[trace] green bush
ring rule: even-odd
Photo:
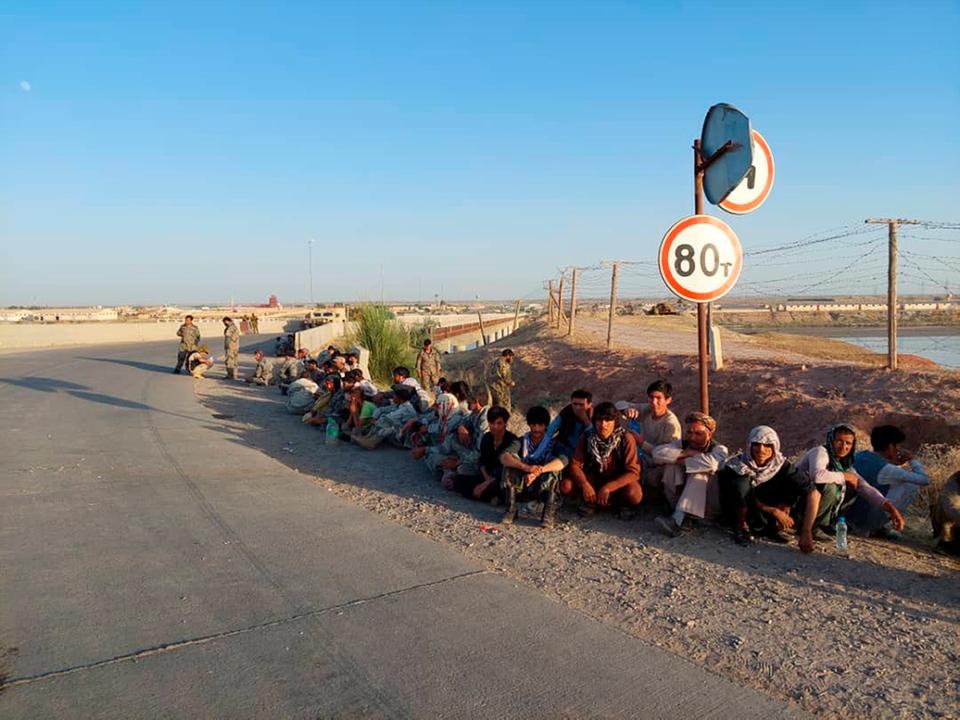
[[[392,381],[392,372],[395,367],[403,365],[409,368],[412,374],[415,354],[410,344],[410,336],[403,324],[395,319],[393,315],[385,306],[377,304],[363,304],[353,314],[358,327],[350,340],[370,351],[369,368],[375,382],[389,385]]]

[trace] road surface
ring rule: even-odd
[[[237,443],[195,399],[192,379],[169,373],[176,349],[173,342],[44,351],[0,356],[0,654],[4,653],[0,718],[107,718],[626,717],[797,717],[799,712],[602,624],[490,571],[452,550],[348,503],[259,451]]]

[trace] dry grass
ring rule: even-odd
[[[960,446],[952,444],[927,444],[921,446],[918,452],[917,458],[924,466],[931,479],[930,485],[920,490],[918,499],[910,509],[926,514],[930,507],[937,503],[944,485],[953,473],[960,471]]]

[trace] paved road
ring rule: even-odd
[[[340,499],[254,449],[235,443],[194,399],[191,379],[168,373],[174,345],[146,344],[52,351],[0,357],[0,643],[8,652],[0,718],[184,718],[512,717],[796,717],[795,712],[560,605],[485,569],[455,552]]]

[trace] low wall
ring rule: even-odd
[[[139,322],[101,322],[88,323],[0,324],[0,350],[9,350],[80,345],[88,345],[169,340],[172,344],[179,342],[176,333],[181,321]],[[223,327],[222,321],[201,321],[196,323],[201,333],[202,340],[212,348],[222,347]],[[299,320],[259,320],[260,334],[277,335],[292,331],[301,324]]]
[[[434,347],[440,352],[460,352],[482,346],[484,342],[484,336],[480,331],[479,323],[451,326],[434,329],[432,335]],[[484,320],[484,329],[487,343],[492,343],[509,336],[514,332],[513,317],[507,320],[491,321]],[[522,318],[518,322],[518,328],[521,323]]]
[[[346,335],[348,327],[355,324],[342,321],[338,321],[299,331],[295,335],[295,349],[305,348],[314,353],[326,349],[332,339]]]

